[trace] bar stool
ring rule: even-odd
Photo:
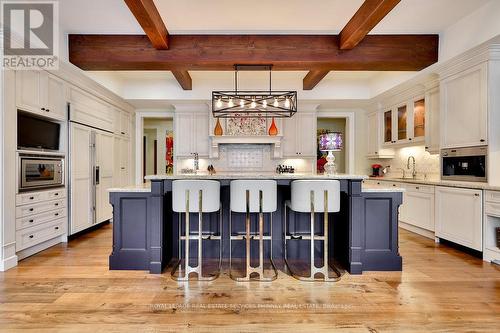
[[[340,212],[340,182],[336,180],[296,180],[291,183],[291,201],[285,202],[284,213],[284,242],[285,263],[294,278],[304,281],[336,281],[340,280],[341,274],[337,268],[333,266],[331,267],[335,274],[335,277],[330,277],[329,273],[328,254],[328,213],[336,212]],[[309,240],[310,244],[310,276],[301,276],[294,273],[290,267],[287,256],[287,242],[293,240]],[[301,213],[310,213],[310,234],[287,234],[287,209]],[[317,235],[315,231],[315,214],[317,209],[321,209],[323,206],[323,217],[324,230],[323,235]],[[315,262],[315,241],[323,241],[323,265],[320,267],[316,267]],[[317,278],[315,274],[321,274],[322,278]]]
[[[277,185],[276,181],[270,180],[235,180],[230,182],[230,215],[229,219],[230,231],[230,253],[229,272],[232,279],[238,281],[271,281],[277,279],[277,270],[272,258],[272,220],[273,214],[277,209]],[[246,269],[245,276],[241,277],[234,277],[232,274],[232,240],[242,240],[245,239],[246,251]],[[259,264],[255,267],[251,267],[251,241],[255,239],[256,234],[251,232],[251,224],[250,213],[258,213],[258,220]],[[232,212],[241,213],[245,213],[245,235],[232,235]],[[270,255],[269,259],[273,270],[273,275],[269,277],[264,277],[264,241],[270,241]],[[264,235],[264,213],[270,213],[270,234]],[[251,277],[257,273],[257,278]]]
[[[206,180],[176,180],[172,182],[172,208],[174,212],[185,214],[185,236],[181,235],[182,214],[179,214],[178,226],[179,230],[179,260],[173,268],[171,274],[173,279],[179,281],[188,281],[190,273],[197,273],[197,280],[207,281],[213,280],[219,276],[221,268],[222,236],[221,238],[222,226],[222,206],[220,202],[220,184],[218,181]],[[219,242],[219,257],[218,268],[214,275],[203,276],[202,270],[203,248],[203,240],[214,240]],[[219,219],[219,231],[213,232],[203,233],[203,213],[213,213],[218,211]],[[197,265],[192,267],[189,263],[190,255],[190,241],[197,241],[198,247]],[[190,212],[198,212],[198,233],[195,235],[191,235],[190,228]],[[181,254],[182,240],[184,240],[185,247],[184,266],[185,271],[183,277],[181,274]],[[179,274],[176,278],[175,273],[179,266]]]

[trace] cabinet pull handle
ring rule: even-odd
[[[412,139],[413,138],[409,138],[410,142]]]
[[[427,150],[430,148],[427,146],[424,148]]]
[[[479,197],[479,194],[477,193],[475,193],[474,196]]]
[[[396,187],[396,184],[392,184],[393,187]]]
[[[56,192],[55,194],[54,192],[54,196],[58,196],[60,194]]]
[[[29,223],[33,223],[34,221],[35,220],[31,219],[30,218]]]
[[[45,111],[45,108],[42,107],[41,110],[44,111]]]
[[[121,134],[124,135],[125,135],[125,132],[122,131]]]
[[[60,228],[56,226],[55,229],[56,230],[58,230]]]
[[[55,203],[55,206],[58,206],[59,204],[60,203]]]
[[[378,152],[375,152],[375,154],[378,154]]]
[[[480,139],[480,142],[485,142],[485,139]]]
[[[35,209],[32,208],[30,208],[29,211],[31,212]]]
[[[47,109],[46,108],[46,112],[49,112],[51,110]]]
[[[28,198],[30,199],[28,200],[34,200],[34,197],[32,196]]]
[[[29,235],[29,238],[33,238],[34,236],[33,235]]]
[[[56,216],[57,216],[60,214],[58,213],[53,214]]]
[[[416,185],[416,189],[419,190],[421,188],[417,186]]]

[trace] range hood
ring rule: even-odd
[[[219,158],[219,151],[220,145],[227,144],[266,144],[271,145],[272,157],[275,158],[282,158],[282,153],[281,144],[283,137],[282,135],[272,136],[267,135],[251,136],[239,136],[227,135],[218,136],[210,135],[209,138],[210,143],[210,147],[209,158]]]

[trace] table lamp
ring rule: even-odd
[[[337,170],[335,162],[335,156],[333,155],[333,151],[341,151],[343,147],[342,133],[338,132],[333,132],[329,133],[321,134],[319,138],[319,150],[323,152],[329,152],[326,158],[327,162],[324,166],[325,174],[332,175],[336,174]]]

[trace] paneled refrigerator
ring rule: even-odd
[[[107,189],[113,187],[113,153],[114,137],[112,133],[91,127],[75,122],[70,119],[69,132],[69,170],[70,212],[70,235],[77,233],[112,218],[112,207],[109,202]]]

